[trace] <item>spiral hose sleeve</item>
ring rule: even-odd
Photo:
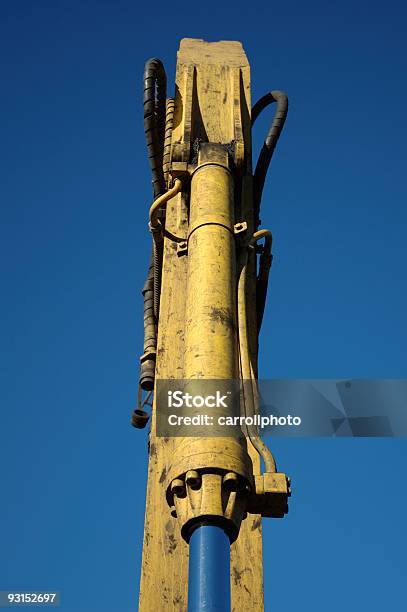
[[[158,59],[154,58],[147,61],[145,65],[144,76],[144,92],[143,96],[144,114],[144,128],[146,139],[149,160],[152,173],[152,180],[154,199],[165,191],[165,184],[163,168],[163,158],[165,127],[166,101],[166,75],[162,62]]]
[[[166,182],[164,176],[163,163],[166,110],[166,75],[162,62],[154,57],[146,62],[144,72],[144,90],[143,95],[144,117],[144,126],[148,155],[152,176],[153,195],[155,199],[166,191]],[[154,240],[147,277],[142,293],[144,298],[144,353],[141,359],[140,385],[143,390],[151,391],[154,387],[157,335],[157,325],[159,306],[159,297],[161,281],[162,248],[157,248]]]
[[[152,252],[147,277],[142,292],[144,299],[144,353],[141,358],[140,381],[140,385],[144,391],[148,391],[152,390],[154,386],[155,369],[156,347],[157,336],[156,321],[154,314],[154,258]]]
[[[171,145],[173,125],[175,105],[175,102],[173,98],[168,98],[166,104],[165,132],[164,141],[163,164],[164,179],[167,187],[168,187],[169,177],[170,164],[171,152]]]

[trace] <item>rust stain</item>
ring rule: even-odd
[[[173,534],[169,534],[168,537],[168,553],[171,554],[174,552],[177,547],[177,542],[175,537]]]
[[[233,567],[233,576],[234,582],[237,586],[240,583],[242,575],[244,571],[245,570],[240,571],[235,567]]]
[[[261,526],[261,518],[259,517],[254,520],[251,529],[251,531],[255,531],[255,530],[260,528]]]
[[[219,322],[234,331],[236,327],[234,317],[232,313],[228,308],[211,307],[210,318],[214,321]]]

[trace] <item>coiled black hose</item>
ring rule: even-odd
[[[144,128],[146,139],[149,163],[150,162],[152,177],[153,195],[155,199],[165,192],[165,184],[163,168],[163,157],[165,126],[166,100],[166,74],[162,62],[158,59],[154,58],[147,61],[145,65],[144,76],[144,93],[143,97],[144,115]]]
[[[148,155],[152,176],[153,198],[155,199],[165,192],[166,186],[163,169],[163,161],[165,126],[166,100],[166,74],[162,62],[154,57],[145,63],[143,103],[144,107],[144,126]],[[163,243],[159,241],[158,243],[154,242],[146,281],[142,291],[144,299],[144,354],[142,359],[140,377],[140,385],[143,390],[151,390],[154,386],[157,333],[157,323],[159,312],[159,300],[161,285],[161,275],[163,252]]]
[[[273,102],[277,102],[277,108],[270,128],[259,155],[254,174],[254,208],[256,227],[259,225],[259,216],[261,199],[268,168],[280,135],[284,126],[288,110],[288,99],[285,93],[276,90],[268,93],[258,100],[252,109],[252,126],[261,112],[265,108]]]
[[[157,340],[157,325],[154,313],[154,258],[152,251],[147,277],[142,292],[144,300],[144,353],[141,364],[140,373],[140,385],[143,390],[148,391],[152,390],[154,386],[156,346]]]

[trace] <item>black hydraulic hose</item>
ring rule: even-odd
[[[155,250],[153,245],[149,263],[148,274],[142,292],[144,303],[144,355],[143,353],[140,369],[140,377],[139,381],[142,389],[148,391],[152,389],[154,385],[154,379],[157,336],[157,325],[154,310],[154,282],[155,278],[154,271],[156,264]]]
[[[154,259],[152,254],[150,261],[147,277],[142,292],[144,300],[144,353],[141,364],[140,381],[140,385],[144,391],[149,391],[153,388],[154,383],[156,348],[157,332],[156,319],[154,315]]]
[[[152,175],[153,194],[155,199],[160,195],[165,192],[165,184],[163,168],[163,157],[165,126],[166,102],[166,74],[162,62],[155,58],[146,61],[144,75],[144,93],[143,97],[144,113],[144,129],[146,138],[149,162],[151,167]]]
[[[148,154],[152,175],[153,198],[155,199],[165,192],[166,188],[163,167],[166,103],[166,74],[162,62],[154,57],[145,63],[143,103],[144,109],[144,128]],[[157,324],[159,309],[159,300],[161,285],[161,275],[163,251],[163,244],[154,242],[146,281],[142,291],[144,299],[144,353],[141,364],[140,385],[144,390],[150,390],[154,387],[157,332]]]
[[[277,108],[270,128],[258,158],[254,174],[254,207],[256,227],[258,226],[259,220],[260,204],[266,176],[270,162],[280,135],[284,126],[288,110],[288,99],[285,93],[276,90],[268,93],[258,100],[252,109],[252,126],[263,109],[272,103],[277,102]]]
[[[272,262],[272,255],[270,251],[265,248],[260,256],[259,269],[256,285],[256,303],[257,325],[257,332],[260,333],[262,323],[265,309],[268,287],[269,274]]]
[[[146,137],[148,153],[152,174],[153,194],[155,199],[164,193],[166,189],[166,185],[163,166],[164,144],[166,124],[166,74],[162,62],[154,57],[146,62],[144,74],[144,128]],[[163,241],[154,242],[153,253],[154,299],[154,314],[157,320],[159,312],[159,302],[161,287],[161,275],[163,252]]]

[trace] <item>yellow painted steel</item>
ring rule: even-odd
[[[181,43],[177,62],[175,106],[173,120],[171,170],[173,178],[187,174],[191,176],[190,193],[179,193],[167,202],[166,226],[157,347],[156,378],[229,379],[239,376],[236,249],[235,222],[246,221],[249,232],[253,233],[251,174],[250,67],[240,43],[222,41],[215,44],[186,38]],[[247,444],[230,439],[213,439],[203,447],[201,439],[162,438],[156,435],[155,418],[157,407],[154,403],[152,421],[139,608],[140,612],[187,610],[188,547],[181,535],[179,520],[171,516],[165,493],[179,476],[194,478],[201,468],[215,467],[230,472],[223,476],[211,473],[202,475],[201,512],[214,513],[223,479],[238,474],[248,479],[260,476],[260,458],[249,439]],[[241,524],[239,535],[231,548],[231,580],[232,612],[263,612],[263,582],[261,520],[260,514],[248,514]],[[255,261],[249,253],[244,290],[247,303],[251,304],[246,313],[248,325],[247,348],[253,373],[257,371],[257,336],[255,312]],[[233,142],[235,162],[232,170],[227,155],[219,150],[200,150],[199,158],[191,165],[194,142],[200,141],[229,145]],[[170,234],[184,239],[187,244],[187,254],[180,256]],[[232,520],[240,521],[235,515],[242,512],[236,505],[228,511],[219,507]],[[178,507],[177,512],[190,519],[189,509]]]
[[[202,145],[196,169],[192,172],[190,199],[185,334],[184,378],[191,381],[195,391],[199,393],[203,381],[225,380],[237,380],[239,376],[238,360],[236,306],[236,255],[234,227],[235,206],[234,191],[234,177],[229,168],[229,154],[220,145]],[[188,527],[201,516],[211,516],[224,523],[234,532],[239,530],[246,507],[244,492],[237,494],[226,491],[222,480],[226,477],[229,483],[239,476],[250,484],[253,480],[253,470],[245,439],[213,435],[209,437],[187,437],[180,440],[173,456],[166,483],[169,502],[175,509],[182,533],[187,539]],[[181,487],[179,496],[172,494],[171,483],[177,478],[177,485],[189,470],[199,471],[202,483],[199,493],[185,481],[186,495]]]
[[[214,163],[204,158],[202,166],[199,161],[191,181],[190,209],[185,330],[184,378],[196,381],[217,379],[238,380],[238,361],[236,307],[236,260],[234,226],[234,179],[228,167],[227,151],[215,151]],[[225,437],[197,438],[188,437],[181,441],[174,456],[168,481],[192,469],[215,468],[237,472],[248,479],[252,473],[251,462],[246,450],[246,443]],[[209,151],[209,158],[214,157],[213,148]]]

